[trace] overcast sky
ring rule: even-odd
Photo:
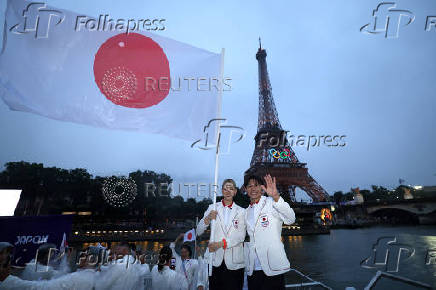
[[[257,128],[258,98],[258,71],[255,56],[258,46],[258,36],[262,37],[262,45],[267,51],[267,61],[275,102],[282,127],[296,135],[346,135],[344,147],[294,148],[300,161],[307,163],[311,175],[331,194],[338,190],[348,191],[352,187],[369,188],[373,183],[391,188],[397,186],[399,177],[414,185],[436,185],[435,125],[436,91],[435,71],[436,59],[436,28],[425,32],[426,16],[436,15],[436,0],[397,1],[397,8],[411,11],[415,16],[415,21],[406,27],[402,21],[398,38],[388,39],[381,34],[370,35],[360,32],[360,28],[372,20],[372,11],[380,2],[367,0],[297,1],[252,2],[220,1],[94,1],[78,0],[72,1],[50,0],[48,5],[96,17],[101,14],[108,14],[114,18],[165,18],[166,30],[159,32],[164,36],[218,53],[225,47],[225,76],[232,78],[232,92],[224,92],[222,115],[232,125],[243,127],[246,133],[245,138],[231,147],[230,154],[221,156],[220,179],[233,178],[241,185],[244,171],[248,169],[254,147],[254,138]],[[0,100],[0,165],[13,161],[36,162],[63,168],[85,168],[94,175],[123,174],[136,170],[152,170],[169,174],[179,183],[213,182],[214,156],[212,151],[193,150],[188,142],[159,135],[103,129],[53,120],[29,113],[10,111],[4,102]],[[1,1],[0,23],[4,22],[5,1]]]

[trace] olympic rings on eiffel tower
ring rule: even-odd
[[[285,148],[284,151],[280,152],[273,148],[269,150],[270,155],[274,158],[277,159],[284,159],[289,158],[291,157],[291,153],[289,149]]]

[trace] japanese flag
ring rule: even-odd
[[[223,89],[222,68],[222,55],[194,47],[162,36],[157,32],[153,34],[146,30],[144,25],[123,23],[109,17],[91,17],[77,14],[66,10],[54,8],[40,2],[29,2],[21,0],[8,0],[6,12],[2,51],[0,57],[0,95],[11,110],[30,112],[54,119],[114,129],[131,130],[163,134],[188,140],[195,141],[203,136],[205,128],[210,120],[216,118],[220,101],[220,93]],[[209,133],[210,141],[215,140]]]
[[[196,239],[195,229],[193,229],[189,231],[184,234],[184,241],[182,242],[188,242],[195,241]]]

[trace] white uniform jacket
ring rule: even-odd
[[[192,289],[193,290],[197,289],[196,284],[197,286],[197,281],[198,261],[195,259],[191,259],[185,260],[184,267],[183,266],[183,261],[181,257],[175,250],[175,243],[173,242],[170,245],[171,250],[172,248],[173,256],[176,260],[176,267],[175,271],[181,274],[185,277],[186,277],[188,284],[188,289]]]
[[[24,280],[10,274],[3,282],[0,282],[0,289],[17,290],[92,290],[94,289],[96,273],[94,270],[84,270],[66,274],[57,278],[49,280],[45,280],[35,281]]]
[[[290,270],[290,263],[286,255],[283,244],[281,240],[282,224],[291,224],[295,222],[295,213],[288,203],[284,201],[282,197],[276,202],[270,197],[262,196],[257,205],[259,207],[256,211],[257,215],[254,216],[254,228],[251,221],[247,220],[252,216],[248,215],[251,205],[245,211],[245,219],[247,226],[247,231],[250,237],[250,241],[245,249],[246,270],[250,277],[255,269],[255,261],[256,253],[262,269],[267,276],[272,276],[281,274]]]
[[[197,274],[197,290],[198,288],[198,287],[202,286],[204,290],[208,290],[209,288],[209,284],[208,277],[209,279],[208,272],[208,265],[207,263],[209,255],[208,253],[209,252],[205,253],[204,258],[200,256],[198,258],[198,262],[199,264]]]
[[[168,266],[164,266],[161,272],[158,271],[158,267],[157,265],[153,267],[151,274],[152,278],[152,290],[188,290],[188,283],[185,276],[178,272],[170,269]]]
[[[246,235],[245,214],[244,209],[234,203],[232,205],[230,215],[228,218],[229,223],[225,224],[224,207],[222,201],[216,204],[218,214],[215,222],[214,241],[218,242],[224,239],[226,240],[226,249],[221,248],[213,253],[211,253],[213,261],[213,266],[219,267],[224,259],[227,269],[232,270],[240,269],[245,267],[244,258],[244,252],[243,243]],[[213,204],[208,207],[204,215],[204,216],[197,225],[197,235],[199,236],[204,233],[208,226],[204,222],[204,220],[214,208]]]
[[[132,255],[126,255],[121,259],[117,259],[114,263],[102,268],[101,272],[96,272],[100,275],[96,279],[95,290],[114,290],[121,289],[142,290],[144,287],[144,277],[150,269],[145,268],[140,264],[135,264],[136,260]]]
[[[55,278],[57,278],[67,273],[67,271],[64,272],[62,271],[55,270],[52,266],[48,266],[40,264],[39,262],[35,262],[35,259],[33,259],[28,263],[26,264],[25,268],[21,274],[20,278],[24,280],[34,281],[45,280],[49,280]]]

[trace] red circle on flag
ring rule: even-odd
[[[192,238],[192,233],[188,233],[187,238],[189,240],[193,239]]]
[[[170,87],[170,75],[169,62],[162,48],[153,39],[137,33],[122,33],[107,39],[100,47],[95,55],[94,66],[94,75],[96,84],[107,99],[117,105],[133,108],[144,108],[159,104],[168,94]]]

